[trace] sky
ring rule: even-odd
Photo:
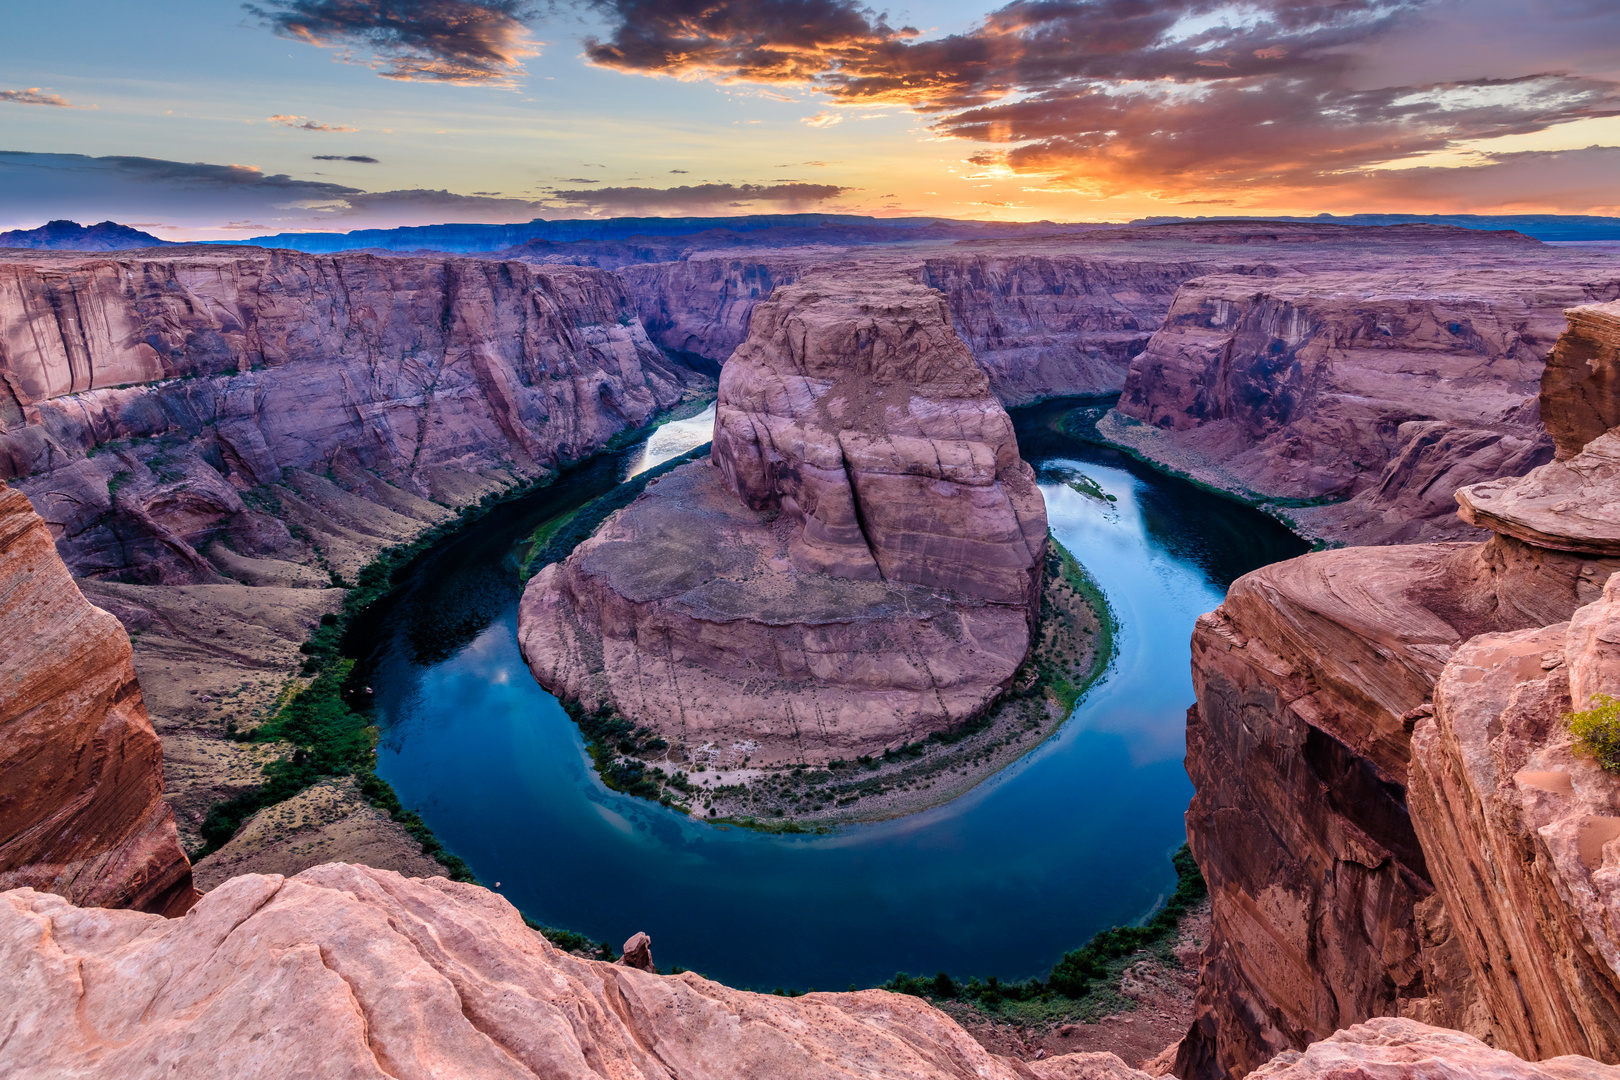
[[[0,45],[0,229],[35,227],[48,219],[117,220],[171,239],[230,239],[277,232],[569,217],[824,212],[1017,220],[1122,221],[1149,215],[1521,212],[1620,214],[1620,1],[1602,0],[1019,0],[1001,7],[962,0],[882,8],[834,0],[168,0],[58,0],[10,7]]]

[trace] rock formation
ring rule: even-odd
[[[690,464],[661,479],[564,561],[543,570],[525,590],[518,633],[524,654],[541,684],[593,711],[608,707],[691,747],[725,739],[756,744],[756,762],[815,761],[874,752],[957,725],[981,713],[1007,686],[1028,652],[1046,547],[1045,508],[1029,467],[1019,457],[1011,423],[951,323],[939,293],[900,280],[840,276],[783,287],[755,310],[750,335],[722,372],[712,461]]]
[[[74,907],[63,899],[24,888],[0,893],[0,966],[13,976],[0,983],[0,1016],[8,1033],[0,1057],[8,1075],[298,1079],[335,1076],[402,1080],[567,1078],[580,1080],[1148,1080],[1111,1053],[1073,1053],[1028,1062],[991,1054],[943,1013],[918,999],[877,990],[784,997],[736,991],[692,973],[666,975],[566,954],[526,927],[512,905],[484,888],[332,863],[290,877],[244,874],[209,892],[184,919]],[[1343,1031],[1300,1052],[1285,1053],[1252,1075],[1270,1080],[1309,1080],[1369,1076],[1390,1080],[1617,1080],[1620,1070],[1568,1055],[1534,1065],[1464,1035],[1405,1020],[1381,1019]]]
[[[116,573],[150,582],[218,580],[203,553],[215,539],[227,539],[242,554],[263,555],[288,546],[287,527],[244,503],[243,493],[296,473],[347,469],[363,485],[379,476],[415,495],[453,504],[468,479],[501,472],[509,481],[582,457],[680,399],[691,373],[671,364],[646,338],[616,279],[603,271],[451,258],[325,257],[239,248],[179,249],[156,256],[78,256],[17,253],[0,258],[0,478],[14,477],[50,523],[70,567],[80,575]]]
[[[1499,1038],[1498,1045],[1535,1058],[1551,1053],[1616,1054],[1604,1043],[1501,1041],[1491,1017],[1527,1006],[1480,995],[1493,972],[1530,980],[1540,954],[1522,950],[1483,966],[1473,953],[1487,923],[1437,889],[1433,836],[1442,819],[1475,813],[1457,790],[1408,805],[1413,727],[1432,728],[1430,699],[1467,655],[1503,635],[1543,635],[1595,601],[1620,561],[1602,542],[1611,528],[1600,484],[1581,492],[1579,477],[1603,475],[1607,436],[1594,442],[1593,457],[1546,465],[1522,479],[1485,482],[1457,493],[1462,507],[1501,506],[1501,514],[1473,516],[1500,533],[1484,544],[1433,544],[1320,552],[1263,569],[1236,581],[1223,605],[1197,622],[1193,643],[1197,705],[1189,715],[1187,764],[1197,790],[1187,816],[1192,847],[1211,889],[1214,925],[1202,975],[1198,1021],[1180,1049],[1177,1072],[1186,1080],[1250,1071],[1275,1055],[1372,1016],[1400,1014]],[[1466,867],[1500,865],[1506,850],[1482,851],[1477,840],[1453,842],[1445,857],[1456,882],[1474,881]],[[1591,323],[1575,310],[1562,349]],[[1474,687],[1460,694],[1474,711],[1490,708]],[[1457,751],[1474,768],[1481,749]],[[1565,492],[1562,502],[1545,500],[1549,487]]]
[[[26,886],[59,894],[76,903],[179,915],[195,899],[189,863],[181,849],[170,809],[163,800],[162,752],[143,705],[127,636],[114,617],[85,601],[57,554],[48,531],[21,493],[0,483],[0,641],[4,641],[4,679],[0,681],[0,888]]]
[[[669,976],[564,954],[525,926],[518,912],[501,897],[480,887],[331,863],[291,877],[245,874],[208,893],[184,919],[76,908],[60,898],[20,888],[0,895],[0,1014],[7,1031],[0,1058],[8,1075],[224,1078],[312,1078],[666,1080],[1140,1080],[1112,1054],[1070,1055],[1028,1064],[990,1055],[949,1018],[918,999],[877,991],[782,997],[736,991],[691,973]]]
[[[1320,1080],[1357,1077],[1377,1077],[1381,1080],[1598,1080],[1615,1080],[1620,1070],[1583,1057],[1563,1056],[1531,1063],[1459,1032],[1437,1029],[1406,1019],[1380,1018],[1342,1030],[1300,1052],[1285,1052],[1249,1075],[1257,1080]]]
[[[1540,427],[1537,397],[1548,352],[1563,327],[1562,309],[1620,295],[1620,264],[1605,258],[1563,261],[1510,247],[1470,253],[1464,265],[1419,252],[1397,264],[1301,268],[1261,283],[1252,276],[1207,275],[1183,285],[1161,329],[1134,360],[1117,411],[1100,426],[1106,436],[1138,452],[1250,498],[1296,506],[1314,501],[1338,504],[1289,512],[1309,531],[1328,538],[1380,543],[1479,535],[1454,517],[1451,492],[1470,483],[1524,472],[1551,459],[1554,447]],[[1557,371],[1584,364],[1572,355]]]
[[[1587,305],[1569,312],[1573,333],[1562,336],[1549,357],[1542,379],[1543,418],[1561,461],[1579,453],[1589,443],[1620,423],[1620,302]]]

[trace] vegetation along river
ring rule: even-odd
[[[1231,581],[1244,572],[1303,551],[1306,546],[1270,518],[1064,433],[1062,421],[1080,403],[1068,400],[1013,411],[1022,453],[1039,475],[1053,532],[1102,585],[1120,625],[1117,658],[1056,735],[956,801],[904,818],[816,835],[776,835],[712,826],[602,786],[575,724],[531,678],[514,639],[523,542],[541,523],[611,489],[629,475],[706,441],[713,414],[667,426],[646,441],[567,472],[555,485],[496,509],[401,572],[397,588],[356,623],[348,642],[372,686],[382,735],[377,771],[479,877],[536,920],[618,944],[637,930],[649,932],[660,965],[678,964],[736,986],[836,989],[877,984],[899,970],[1021,978],[1041,973],[1100,929],[1141,919],[1175,886],[1169,856],[1184,840],[1183,814],[1192,790],[1182,766],[1186,707],[1192,702],[1189,638],[1195,617],[1218,604]],[[1084,494],[1067,483],[1082,473],[1114,500]]]

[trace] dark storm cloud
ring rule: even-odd
[[[813,206],[838,197],[851,189],[834,185],[794,183],[764,185],[711,183],[662,189],[642,187],[611,187],[583,190],[559,190],[551,193],[551,199],[568,207],[613,214],[631,214],[665,212],[690,213],[716,209],[764,205],[773,208],[793,211]]]
[[[524,21],[532,12],[522,0],[270,0],[263,4],[243,5],[280,35],[318,46],[366,50],[371,56],[362,60],[385,77],[404,80],[462,83],[504,83],[522,71],[521,59],[534,54]]]
[[[370,164],[376,164],[380,161],[373,157],[365,155],[313,155],[311,160],[326,161],[340,161]]]
[[[808,86],[845,105],[897,103],[932,117],[936,133],[991,145],[977,160],[1101,195],[1142,190],[1174,198],[1222,186],[1311,189],[1351,170],[1367,170],[1476,139],[1540,131],[1564,122],[1620,114],[1620,74],[1611,44],[1620,34],[1620,6],[1579,0],[1277,0],[1240,3],[1204,0],[1018,0],[991,13],[973,31],[928,41],[852,0],[589,0],[613,27],[608,38],[586,41],[586,56],[596,64],[636,73]]]

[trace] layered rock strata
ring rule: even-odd
[[[1327,501],[1338,505],[1289,511],[1307,530],[1325,537],[1383,543],[1470,535],[1453,515],[1452,492],[1468,483],[1525,472],[1553,458],[1553,444],[1541,428],[1538,398],[1546,357],[1563,327],[1563,309],[1620,295],[1620,264],[1600,258],[1557,264],[1477,254],[1463,266],[1420,256],[1397,266],[1295,271],[1262,283],[1249,276],[1207,275],[1183,285],[1161,329],[1134,360],[1117,411],[1100,426],[1106,436],[1143,454],[1253,499],[1291,506]],[[1583,363],[1572,354],[1557,371]]]
[[[839,276],[784,287],[754,312],[751,334],[723,370],[711,461],[685,466],[657,482],[562,563],[547,568],[528,585],[520,611],[519,644],[541,684],[591,710],[611,708],[692,748],[715,742],[751,743],[755,762],[820,761],[872,752],[961,724],[982,712],[1007,686],[1028,652],[1047,546],[1044,503],[1017,449],[1010,420],[952,327],[941,295],[901,280]]]
[[[671,364],[644,334],[616,278],[599,270],[449,258],[320,257],[283,251],[228,248],[123,256],[13,253],[0,260],[0,478],[15,477],[50,523],[70,566],[81,576],[116,572],[151,582],[215,580],[204,551],[219,538],[245,554],[262,555],[289,545],[286,526],[252,506],[248,491],[306,472],[349,471],[361,488],[381,478],[419,498],[446,503],[498,472],[510,481],[582,457],[681,399],[691,373]]]
[[[1535,508],[1538,528],[1506,527],[1511,514],[1475,519],[1503,531],[1484,544],[1434,544],[1321,552],[1265,568],[1237,581],[1218,610],[1199,619],[1193,639],[1196,706],[1188,717],[1188,769],[1198,789],[1188,813],[1190,842],[1212,892],[1213,930],[1202,973],[1198,1020],[1178,1051],[1178,1075],[1187,1078],[1243,1074],[1273,1056],[1370,1017],[1398,1013],[1500,1039],[1493,1017],[1510,1004],[1481,995],[1485,980],[1540,963],[1533,949],[1483,967],[1474,957],[1482,926],[1473,912],[1436,893],[1432,819],[1438,807],[1455,816],[1462,805],[1433,796],[1424,805],[1408,805],[1413,730],[1436,710],[1429,700],[1462,656],[1493,635],[1539,633],[1598,600],[1620,559],[1604,552],[1605,500],[1596,486],[1549,505],[1537,493],[1580,472],[1579,456],[1508,483],[1488,482],[1457,493],[1460,504]],[[1611,1054],[1598,1042],[1545,1045],[1521,1041],[1499,1044],[1534,1057],[1556,1052]],[[1570,335],[1583,334],[1584,322],[1572,313]],[[1480,867],[1508,857],[1492,850]],[[1446,872],[1462,880],[1461,864]]]
[[[1620,575],[1615,575],[1599,601],[1579,609],[1568,623],[1475,638],[1458,650],[1440,677],[1434,695],[1434,714],[1420,722],[1412,738],[1412,815],[1438,892],[1453,922],[1469,929],[1460,938],[1496,1046],[1532,1059],[1575,1053],[1612,1062],[1620,1059],[1620,928],[1615,917],[1620,890],[1620,779],[1574,749],[1565,714],[1590,706],[1594,694],[1620,695]]]
[[[1250,1075],[1257,1080],[1320,1080],[1356,1077],[1377,1077],[1381,1080],[1615,1080],[1620,1070],[1581,1056],[1561,1056],[1532,1063],[1457,1031],[1438,1029],[1405,1019],[1379,1018],[1342,1030],[1300,1052],[1284,1052]]]
[[[1549,356],[1542,380],[1544,422],[1562,461],[1574,456],[1592,441],[1620,424],[1620,301],[1582,306],[1567,313],[1574,331],[1562,337]]]
[[[21,888],[0,895],[0,966],[13,975],[0,985],[0,1012],[8,1032],[0,1057],[9,1075],[231,1078],[373,1077],[380,1080],[577,1078],[581,1080],[873,1080],[1138,1080],[1141,1076],[1110,1053],[1070,1055],[1028,1064],[990,1055],[944,1014],[917,999],[877,991],[785,997],[739,992],[689,973],[671,976],[571,956],[551,946],[503,898],[482,888],[333,863],[291,877],[245,874],[210,892],[185,919],[76,908],[60,898]]]
[[[172,813],[163,799],[162,751],[142,703],[127,636],[114,617],[85,600],[56,554],[48,530],[21,493],[0,483],[0,641],[4,641],[4,680],[0,682],[0,887],[25,886],[58,894],[77,904],[179,914],[195,899],[190,866],[180,846]]]

